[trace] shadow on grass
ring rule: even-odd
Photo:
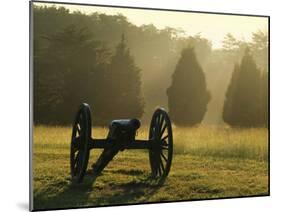
[[[163,185],[164,181],[155,180],[150,175],[146,175],[142,170],[134,170],[128,171],[119,169],[119,170],[106,171],[111,175],[116,173],[136,176],[139,175],[137,179],[135,178],[127,183],[112,183],[101,186],[96,186],[96,179],[100,176],[95,176],[89,172],[86,175],[82,183],[78,184],[74,184],[70,182],[70,178],[64,181],[60,181],[49,185],[43,190],[35,194],[34,207],[36,210],[45,209],[56,209],[71,208],[95,206],[123,204],[148,202],[150,197]]]
[[[126,170],[124,169],[119,169],[117,170],[113,170],[109,172],[114,173],[127,175],[136,176],[145,174],[145,172],[141,170],[137,169]]]
[[[119,204],[140,203],[149,202],[150,197],[164,184],[164,183],[163,179],[162,181],[156,180],[150,176],[143,176],[141,177],[133,180],[127,183],[117,184],[111,184],[111,187],[112,191],[117,191],[117,193],[114,193],[103,196],[97,199],[97,204],[100,205]],[[106,199],[106,204],[105,202]]]

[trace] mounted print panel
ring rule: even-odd
[[[49,2],[31,1],[30,6],[30,18],[31,103],[31,133],[30,206],[31,210],[45,210],[137,204],[230,198],[264,196],[269,196],[269,16],[264,16],[168,10]]]

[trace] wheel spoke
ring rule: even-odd
[[[168,137],[169,135],[168,134],[162,138],[160,139],[163,141],[165,141]]]
[[[79,151],[77,155],[77,160],[76,158],[77,162],[76,171],[78,171],[80,169],[83,157],[83,152]]]
[[[79,122],[76,127],[77,130],[79,135],[81,134],[81,128]]]
[[[80,159],[82,154],[81,155],[81,151],[78,151],[78,152],[75,159],[77,161]]]
[[[166,162],[168,161],[168,160],[162,151],[160,152],[162,153],[160,153],[162,157],[163,157]]]
[[[79,152],[78,152],[74,160],[74,166],[77,162],[79,157]]]
[[[166,146],[162,146],[164,145],[161,146],[162,150],[167,150],[170,149]]]
[[[161,156],[160,159],[160,165],[164,173],[164,167],[162,159],[161,161]]]
[[[167,126],[167,124],[165,122],[163,129],[161,130],[160,137],[161,138],[163,134],[164,133]]]

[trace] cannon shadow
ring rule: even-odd
[[[136,203],[142,203],[149,202],[150,197],[163,185],[164,181],[157,181],[149,175],[145,175],[141,170],[127,170],[120,169],[116,170],[104,170],[105,174],[109,174],[113,175],[117,173],[127,175],[135,176],[134,179],[128,182],[124,183],[111,182],[103,186],[99,186],[95,185],[97,180],[102,176],[97,176],[92,173],[88,171],[84,179],[83,183],[76,184],[72,183],[69,178],[69,183],[62,185],[58,182],[57,184],[53,184],[52,186],[62,186],[61,192],[55,194],[50,196],[46,196],[45,192],[40,193],[36,194],[35,201],[36,204],[34,206],[36,210],[45,209],[60,209],[67,208],[92,207],[112,205],[122,205]],[[109,192],[101,192],[105,195],[99,196],[100,190],[106,190]]]

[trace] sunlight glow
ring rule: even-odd
[[[167,11],[151,10],[136,9],[118,8],[99,6],[73,5],[63,4],[55,4],[58,8],[62,6],[70,10],[70,12],[79,11],[86,14],[90,14],[96,12],[112,15],[115,15],[119,13],[127,17],[128,21],[138,26],[150,24],[155,25],[158,29],[162,29],[166,27],[171,27],[184,30],[185,34],[188,36],[200,33],[204,37],[208,38],[212,43],[213,48],[221,48],[223,39],[227,33],[233,34],[237,39],[241,39],[246,41],[250,41],[252,37],[252,33],[259,30],[268,33],[268,18],[264,17],[259,17],[231,15],[208,14],[204,13],[186,12]],[[35,5],[42,6],[54,6],[54,4],[47,3],[35,3]]]

